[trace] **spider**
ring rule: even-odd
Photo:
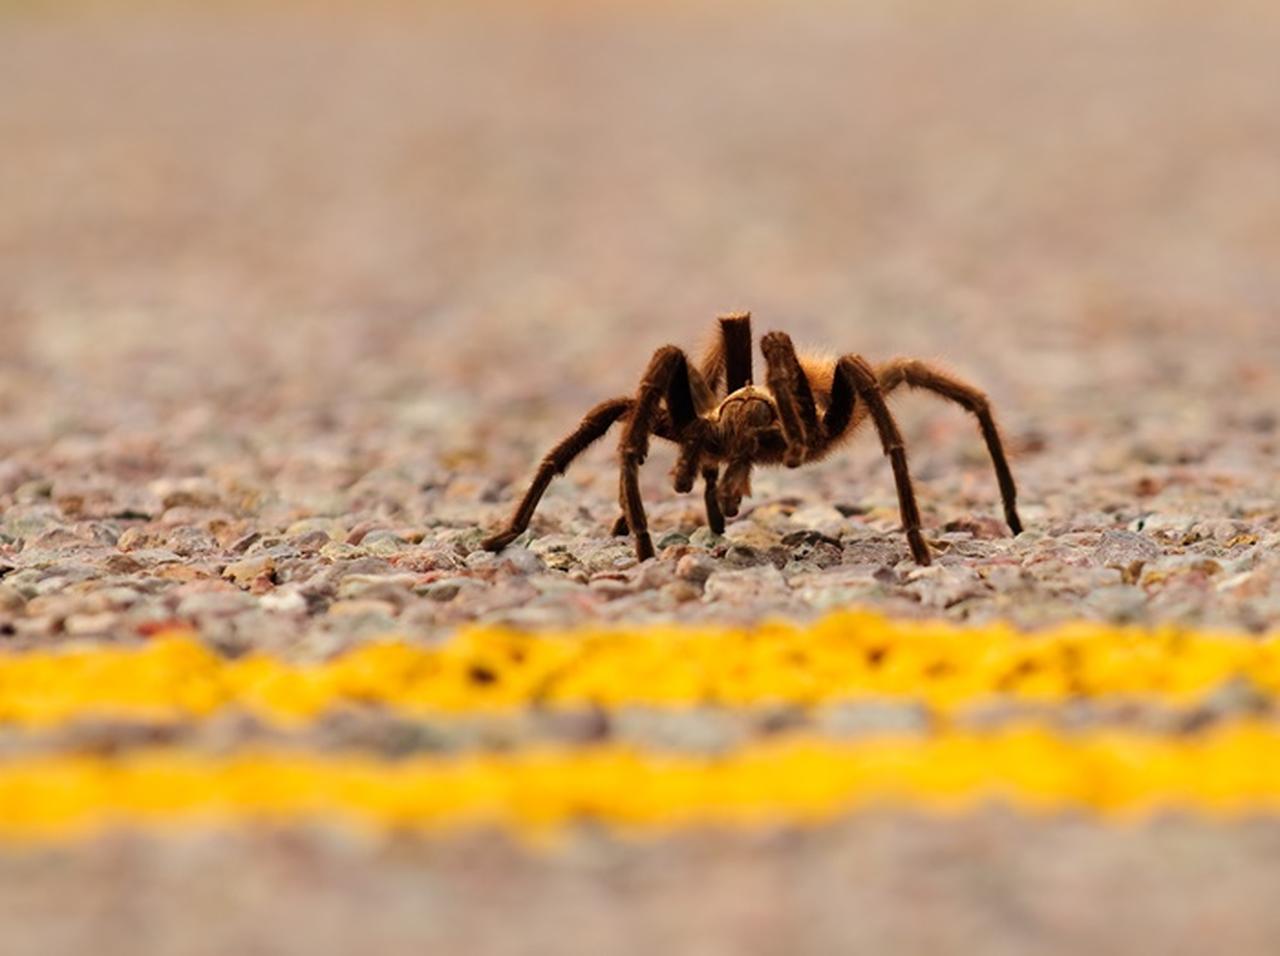
[[[619,445],[621,514],[613,526],[613,535],[632,534],[639,561],[655,556],[637,477],[654,435],[680,447],[672,475],[676,492],[689,493],[699,472],[703,480],[707,522],[713,532],[723,534],[725,517],[737,516],[743,496],[749,495],[752,466],[782,464],[789,468],[821,460],[845,442],[869,418],[873,423],[893,471],[904,530],[913,559],[921,566],[930,563],[901,434],[884,398],[902,385],[930,391],[965,408],[975,416],[992,460],[1008,525],[1015,536],[1023,529],[1016,508],[1016,488],[985,393],[924,361],[899,358],[874,367],[856,353],[833,359],[798,355],[788,334],[774,331],[763,336],[760,343],[767,369],[764,387],[753,383],[750,313],[735,313],[719,316],[719,330],[700,365],[694,365],[684,351],[670,344],[655,351],[634,397],[610,398],[591,409],[576,429],[545,455],[531,484],[506,526],[482,542],[485,549],[499,552],[526,530],[542,495],[556,475],[563,474],[575,458],[619,421],[624,423]]]

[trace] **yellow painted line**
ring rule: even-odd
[[[616,747],[424,758],[388,763],[362,757],[259,753],[212,758],[181,751],[143,751],[121,757],[51,756],[0,763],[0,840],[12,841],[75,840],[112,827],[177,828],[265,823],[319,823],[363,829],[435,832],[491,826],[526,834],[550,833],[576,821],[594,821],[628,832],[650,833],[702,825],[745,826],[822,823],[870,806],[907,807],[933,813],[956,813],[994,800],[1030,813],[1082,808],[1110,820],[1139,818],[1161,808],[1178,808],[1216,819],[1280,811],[1280,730],[1245,722],[1197,737],[1174,740],[1112,732],[1062,737],[1032,727],[987,734],[951,733],[928,739],[884,738],[854,743],[798,738],[757,744],[718,758],[660,755]]]
[[[92,716],[191,720],[233,707],[280,724],[305,722],[335,708],[374,705],[408,715],[495,713],[527,707],[578,707],[811,704],[868,699],[911,700],[948,712],[995,697],[1044,703],[1109,695],[1140,696],[1175,705],[1192,703],[1232,680],[1246,680],[1267,696],[1280,692],[1280,638],[1078,624],[1030,636],[1005,626],[963,628],[946,624],[891,620],[869,613],[839,613],[808,626],[769,625],[754,629],[654,627],[533,634],[490,628],[465,630],[436,648],[390,640],[368,643],[321,664],[299,665],[259,654],[228,661],[205,648],[192,633],[164,633],[138,649],[106,646],[0,655],[0,724],[41,727]]]

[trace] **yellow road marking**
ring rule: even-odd
[[[892,621],[870,613],[841,613],[807,626],[764,626],[756,629],[651,627],[623,630],[586,630],[532,635],[492,628],[466,630],[437,648],[390,640],[366,644],[321,664],[301,665],[258,654],[225,661],[188,633],[164,633],[137,650],[105,646],[0,655],[0,723],[44,727],[84,717],[105,716],[149,719],[191,719],[234,707],[280,724],[305,722],[334,707],[374,705],[406,714],[494,713],[527,707],[650,706],[809,704],[875,698],[919,701],[946,712],[996,696],[1048,704],[1082,696],[1141,695],[1169,704],[1190,704],[1231,680],[1247,680],[1262,694],[1280,691],[1280,639],[1174,630],[1147,631],[1081,623],[1031,636],[1003,626],[965,628],[928,622]]]
[[[552,832],[573,821],[590,820],[641,833],[705,825],[817,824],[871,805],[889,804],[942,813],[962,811],[993,799],[1030,812],[1082,807],[1110,819],[1134,818],[1170,806],[1218,818],[1280,810],[1280,730],[1244,722],[1192,738],[1173,740],[1114,732],[1058,737],[1041,728],[1017,728],[993,734],[945,733],[929,739],[890,737],[853,743],[797,738],[758,743],[718,758],[660,755],[616,747],[571,750],[557,749],[385,762],[359,756],[318,756],[263,752],[213,758],[182,751],[143,751],[119,757],[53,756],[0,762],[0,840],[73,840],[118,824],[151,828],[321,822],[364,829],[432,832],[490,825],[529,835]]]

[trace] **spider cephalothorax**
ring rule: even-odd
[[[621,515],[615,523],[614,534],[633,533],[637,555],[642,561],[654,555],[638,484],[638,470],[647,455],[651,435],[680,446],[672,477],[677,492],[690,492],[699,473],[704,479],[707,520],[713,532],[723,533],[725,516],[734,517],[750,488],[751,466],[781,464],[791,467],[820,460],[850,437],[867,418],[873,422],[894,474],[904,529],[914,560],[926,566],[931,560],[923,535],[901,435],[884,398],[901,385],[931,391],[964,407],[976,417],[994,466],[1009,528],[1020,533],[1015,486],[986,396],[976,388],[923,361],[899,358],[873,368],[857,354],[829,360],[799,357],[786,333],[770,332],[760,340],[767,370],[765,387],[753,384],[750,314],[721,316],[719,333],[700,365],[694,365],[681,349],[669,345],[655,351],[635,396],[610,399],[589,411],[578,428],[545,456],[532,484],[506,527],[483,542],[487,550],[501,550],[525,530],[548,483],[617,421],[625,421],[619,446]]]

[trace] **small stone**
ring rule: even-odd
[[[275,560],[268,555],[251,557],[228,565],[222,571],[223,577],[232,581],[239,586],[246,589],[252,586],[255,581],[264,577],[269,577],[275,572]]]
[[[379,616],[390,618],[395,616],[397,609],[392,603],[386,601],[358,599],[337,601],[329,607],[328,614],[333,617],[350,616]]]
[[[330,541],[320,549],[319,556],[326,560],[338,562],[352,559],[362,553],[358,547],[350,545],[344,542]]]
[[[762,566],[739,570],[720,570],[709,576],[705,582],[704,601],[744,605],[758,601],[784,601],[790,598],[789,589],[780,571],[771,563]]]
[[[647,562],[641,566],[636,582],[639,590],[653,590],[661,588],[675,580],[675,563],[668,561],[659,560]]]
[[[768,551],[762,551],[748,545],[734,543],[729,548],[724,557],[724,562],[728,567],[741,568],[752,567],[768,563],[772,563]]]
[[[724,537],[711,531],[709,527],[703,526],[699,526],[689,537],[689,542],[692,546],[707,550],[711,550],[719,545],[724,543]]]
[[[387,530],[377,530],[365,535],[359,543],[360,547],[370,554],[387,557],[397,555],[412,547],[413,543],[407,540],[396,532]]]
[[[313,517],[297,521],[287,527],[285,534],[292,538],[300,537],[317,532],[323,533],[326,539],[339,540],[345,538],[347,532],[342,522],[333,518]]]
[[[1139,588],[1120,585],[1115,585],[1095,589],[1085,598],[1085,605],[1105,620],[1114,623],[1131,623],[1141,620],[1145,614],[1147,599],[1146,592]]]
[[[163,508],[168,509],[180,507],[203,508],[215,508],[222,504],[221,497],[217,488],[210,480],[202,478],[186,478],[177,480],[163,479],[151,483],[148,490],[160,500]]]
[[[308,603],[304,595],[295,587],[278,589],[261,597],[258,604],[264,609],[275,613],[298,614],[306,613],[308,607]]]
[[[683,603],[696,600],[702,596],[702,590],[692,582],[684,580],[678,580],[665,585],[660,589],[663,596],[677,603]]]
[[[781,544],[781,535],[773,532],[754,523],[740,521],[729,529],[726,536],[732,546],[766,553],[770,548]]]
[[[525,574],[537,574],[545,570],[546,566],[538,554],[527,548],[513,544],[502,551],[500,555],[501,560],[510,564],[518,571]]]
[[[217,547],[217,543],[212,535],[202,529],[195,527],[179,527],[171,531],[167,536],[166,545],[180,556],[187,556],[214,551]]]
[[[1227,519],[1215,519],[1209,521],[1199,522],[1192,529],[1193,533],[1198,532],[1202,538],[1213,540],[1221,544],[1225,544],[1241,533],[1243,526],[1237,522]]]
[[[1167,538],[1180,538],[1194,527],[1195,521],[1194,517],[1184,514],[1154,513],[1145,516],[1132,523],[1129,530]]]
[[[627,541],[612,540],[608,543],[599,545],[585,552],[581,557],[582,562],[589,573],[615,573],[635,566],[637,562],[632,545]]]
[[[21,504],[29,504],[48,500],[52,494],[53,482],[47,479],[34,479],[21,484],[14,492],[14,500]]]
[[[917,596],[922,606],[940,609],[953,607],[969,599],[983,596],[987,591],[987,586],[972,567],[965,565],[945,565],[935,564],[924,568],[916,568],[908,573],[909,591]]]
[[[114,554],[107,557],[104,563],[105,570],[112,574],[122,575],[136,573],[146,566],[134,556],[126,554]]]
[[[123,552],[128,552],[156,546],[160,541],[160,536],[153,532],[137,527],[131,527],[122,532],[117,540],[117,548]]]
[[[179,603],[176,610],[177,617],[217,617],[230,616],[255,607],[258,602],[251,596],[240,591],[226,591],[204,592],[187,595]]]
[[[317,554],[331,541],[330,535],[323,530],[316,529],[296,536],[291,536],[289,540],[290,546],[302,554]]]
[[[42,637],[56,633],[62,622],[60,618],[52,616],[26,616],[15,619],[12,623],[13,633],[21,637]]]
[[[0,611],[15,612],[25,607],[27,599],[19,589],[9,584],[2,584],[0,588]]]
[[[836,538],[848,524],[846,517],[835,507],[823,504],[818,504],[800,508],[790,515],[790,524],[795,528],[815,530],[824,535]]]
[[[262,536],[259,531],[253,531],[242,536],[232,543],[229,550],[235,553],[245,553],[249,548],[260,540]]]
[[[1135,561],[1150,561],[1159,557],[1162,552],[1158,544],[1145,534],[1122,529],[1107,529],[1094,550],[1094,560],[1103,566],[1125,568]]]
[[[401,607],[411,599],[413,586],[417,583],[417,577],[410,575],[367,575],[353,574],[344,577],[338,588],[338,596],[340,600],[377,600],[397,608]]]
[[[470,570],[481,570],[494,568],[499,562],[499,555],[482,550],[472,552],[466,555],[464,562],[465,567]]]
[[[593,576],[589,582],[588,586],[593,592],[598,593],[608,598],[615,598],[630,594],[636,590],[636,586],[625,575],[607,572]]]
[[[701,585],[717,568],[717,563],[704,553],[692,553],[684,556],[678,561],[675,571],[676,577],[685,581]]]
[[[119,620],[119,615],[111,612],[72,614],[63,621],[63,629],[68,635],[79,636],[109,633],[115,628]]]
[[[346,537],[346,543],[353,546],[359,546],[368,535],[376,529],[381,529],[382,526],[376,523],[366,521],[358,524],[349,531]]]
[[[682,532],[676,531],[668,531],[660,536],[656,541],[656,550],[661,551],[669,547],[673,547],[690,544],[690,537]]]
[[[566,551],[554,551],[543,556],[543,563],[548,570],[563,572],[568,572],[579,566],[579,562],[572,554]]]
[[[131,587],[107,587],[95,593],[96,602],[103,607],[113,609],[124,609],[134,606],[143,599],[143,593]]]
[[[443,603],[453,601],[463,589],[469,587],[484,588],[483,583],[469,578],[446,578],[432,582],[419,592],[430,600]]]

